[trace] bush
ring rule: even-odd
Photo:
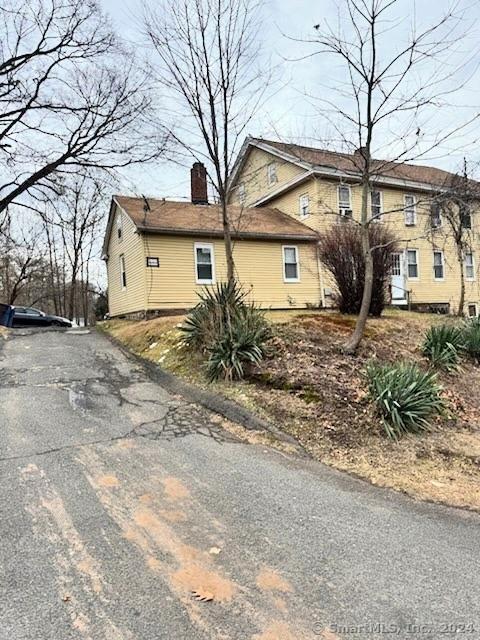
[[[334,277],[338,291],[338,305],[341,313],[352,314],[358,314],[361,306],[365,277],[365,264],[362,247],[360,226],[351,222],[335,225],[322,236],[319,242],[321,261]],[[392,254],[398,250],[394,234],[383,224],[378,223],[369,225],[370,247],[380,247],[372,251],[374,266],[374,277],[370,310],[370,316],[380,316],[386,304],[388,297],[388,282],[391,271]]]
[[[463,334],[464,348],[467,354],[471,356],[476,361],[480,363],[480,317],[473,318],[466,321],[463,328]]]
[[[206,366],[210,381],[220,378],[230,380],[244,378],[245,365],[260,362],[265,354],[265,343],[271,334],[270,329],[263,312],[253,305],[246,302],[246,293],[235,283],[221,283],[210,289],[206,289],[199,295],[200,301],[190,313],[181,328],[183,335],[182,342],[188,346],[199,350],[208,355]]]
[[[429,358],[433,366],[449,370],[457,368],[461,353],[464,347],[464,332],[461,327],[443,324],[445,325],[433,326],[426,332],[422,348],[423,354]]]
[[[436,374],[432,371],[424,373],[413,363],[380,365],[374,364],[367,365],[367,373],[370,399],[375,403],[377,410],[381,415],[385,431],[389,438],[397,440],[407,433],[416,433],[429,430],[430,426],[429,418],[436,414],[441,413],[444,409],[444,402],[440,396],[441,388],[436,381]]]

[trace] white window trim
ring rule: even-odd
[[[438,282],[442,282],[445,281],[445,259],[444,252],[441,250],[433,250],[433,255],[432,253],[433,260],[432,267],[433,271],[434,281]],[[441,254],[442,260],[441,264],[443,276],[441,278],[437,278],[435,274],[435,254],[437,253]]]
[[[465,255],[464,261],[465,277],[466,281],[473,282],[476,280],[476,272],[475,257],[473,253],[474,252],[467,252]],[[473,276],[471,277],[470,278],[467,274],[467,269],[466,256],[471,254],[472,258],[472,262]]]
[[[277,162],[273,161],[267,164],[267,182],[268,186],[270,186],[277,183],[278,182],[277,171],[276,163]]]
[[[310,204],[309,193],[304,193],[306,194],[302,194],[299,198],[299,218],[303,220],[307,218],[310,214]],[[307,212],[305,215],[302,211],[303,207],[302,202],[305,198],[306,199],[307,207]]]
[[[215,263],[214,248],[213,244],[209,243],[194,243],[194,253],[195,275],[195,280],[196,284],[215,284]],[[212,279],[199,279],[198,276],[197,249],[209,249],[210,251],[212,271]]]
[[[376,222],[384,222],[383,213],[384,215],[384,200],[383,191],[382,191],[378,189],[371,189],[370,192],[370,215],[373,221]],[[372,198],[372,192],[378,192],[380,195],[380,215],[374,218],[372,209],[373,205]]]
[[[439,207],[439,217],[440,223],[439,225],[434,227],[431,223],[433,218],[432,217],[432,212],[431,207],[432,207],[434,203],[433,202],[430,208],[430,225],[433,230],[437,230],[442,228],[443,226],[443,218],[442,214],[441,207]]]
[[[405,226],[416,226],[417,222],[417,205],[416,196],[413,194],[405,194],[404,197],[404,218]],[[413,199],[413,223],[408,223],[407,220],[407,207],[411,206],[407,205],[407,197],[412,197]]]
[[[246,200],[246,191],[245,184],[246,183],[242,182],[238,184],[238,200],[240,204],[244,204]]]
[[[300,270],[299,251],[297,245],[282,245],[282,259],[283,279],[285,283],[293,283],[300,282]],[[287,278],[286,272],[285,249],[295,249],[295,255],[297,267],[297,278]]]
[[[126,266],[124,253],[119,256],[120,274],[120,278],[121,288],[123,291],[127,289],[126,283],[124,286],[124,274],[125,276],[125,283],[126,281]]]
[[[120,243],[123,239],[123,219],[121,211],[120,210],[117,214],[116,219],[116,231],[117,239]]]
[[[419,250],[415,248],[410,248],[410,247],[405,250],[404,256],[405,262],[405,274],[406,278],[410,281],[420,281],[420,271],[419,254]],[[417,276],[415,277],[409,277],[409,270],[408,253],[409,251],[413,252],[413,250],[416,254]]]
[[[340,218],[350,219],[353,218],[352,195],[352,191],[350,185],[343,183],[339,183],[337,190],[337,207]],[[349,207],[344,207],[340,205],[340,188],[347,188],[349,193]],[[344,215],[346,214],[341,212],[347,210],[351,211],[351,216]]]
[[[476,317],[478,317],[479,313],[479,308],[477,303],[467,303],[467,316],[471,318]],[[474,316],[470,316],[469,311],[469,307],[471,306],[475,307],[475,314]]]

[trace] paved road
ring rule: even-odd
[[[258,445],[244,444],[222,429],[217,416],[170,395],[148,379],[142,368],[100,335],[58,332],[20,333],[4,342],[0,356],[0,474],[0,553],[1,559],[0,638],[11,640],[183,640],[293,640],[349,638],[480,638],[468,625],[480,626],[480,518],[473,514],[415,503],[407,498],[374,488],[312,462],[293,458]]]

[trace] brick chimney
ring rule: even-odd
[[[206,169],[203,163],[199,162],[195,162],[192,167],[191,172],[191,200],[193,204],[199,204],[204,205],[208,204],[207,185],[207,178]]]

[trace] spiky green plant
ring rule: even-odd
[[[246,302],[246,294],[237,283],[221,283],[211,289],[205,289],[200,295],[200,301],[190,313],[181,328],[183,334],[182,343],[190,347],[197,349],[208,355],[206,366],[208,378],[212,381],[219,378],[230,380],[244,378],[246,364],[259,363],[265,354],[265,343],[271,334],[270,328],[263,312],[252,304]]]
[[[450,370],[457,368],[459,363],[460,357],[464,347],[464,335],[461,327],[453,325],[444,324],[430,327],[424,337],[424,341],[422,347],[422,352],[430,361],[434,367]]]
[[[369,396],[381,417],[385,431],[388,437],[394,440],[398,440],[407,433],[418,433],[431,429],[430,419],[437,414],[442,413],[445,407],[435,373],[431,371],[424,373],[415,364],[407,363],[380,365],[373,363],[367,366],[367,375]]]
[[[472,318],[466,321],[463,327],[463,336],[465,352],[477,362],[480,363],[480,316],[475,318]]]

